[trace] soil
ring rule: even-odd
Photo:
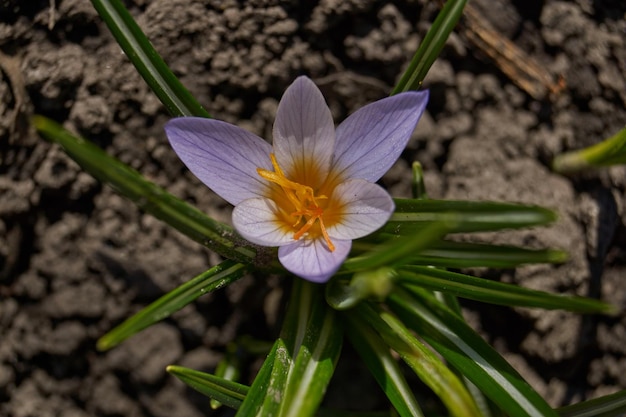
[[[45,114],[93,141],[158,184],[224,222],[229,220],[231,209],[187,172],[168,145],[162,128],[169,116],[118,47],[89,2],[82,0],[0,1],[0,361],[0,415],[8,417],[89,416],[211,416],[208,401],[163,372],[170,363],[212,372],[230,342],[242,334],[271,341],[280,326],[280,301],[285,282],[272,277],[247,277],[227,289],[211,294],[111,351],[102,354],[94,349],[97,338],[151,301],[218,262],[220,258],[146,214],[85,173],[57,147],[41,139],[26,123],[29,113]],[[626,3],[620,0],[532,1],[504,0],[471,0],[478,19],[464,18],[423,85],[431,91],[430,105],[401,160],[382,181],[395,197],[409,197],[410,162],[422,162],[429,196],[437,198],[508,201],[539,204],[556,210],[561,218],[552,227],[482,236],[487,241],[566,249],[571,259],[563,265],[541,265],[503,271],[471,271],[486,277],[553,292],[594,296],[623,307],[626,303],[625,167],[617,167],[566,177],[550,171],[551,158],[564,151],[584,147],[611,136],[626,125]],[[388,94],[436,15],[439,2],[358,0],[340,1],[253,0],[249,1],[136,0],[125,2],[155,46],[185,84],[214,117],[235,123],[269,139],[279,95],[298,74],[308,74],[322,89],[337,121],[363,105]],[[554,407],[626,389],[626,319],[576,315],[565,312],[506,308],[465,302],[467,318]],[[349,360],[340,366],[328,400],[347,408],[385,409],[385,402],[374,382]],[[509,39],[522,56],[508,61],[475,40],[477,30],[487,25],[499,40]],[[524,88],[524,79],[533,68],[537,70]]]

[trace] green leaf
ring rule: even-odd
[[[397,283],[411,287],[415,286],[451,294],[460,297],[499,305],[542,308],[547,309],[562,309],[579,313],[593,313],[616,314],[618,310],[613,306],[591,298],[555,294],[523,288],[516,285],[509,284],[438,269],[420,266],[406,266],[398,270]]]
[[[361,303],[348,314],[356,316],[353,320],[360,320],[364,323],[368,323],[377,331],[388,346],[399,354],[402,359],[407,363],[416,374],[441,400],[453,417],[478,417],[482,415],[465,386],[453,372],[442,362],[440,358],[420,341],[393,315],[380,309],[375,309],[367,303]]]
[[[257,412],[256,416],[279,416],[281,406],[287,386],[287,380],[291,369],[293,365],[293,359],[287,346],[284,344],[277,349],[270,373],[270,377],[265,394],[265,397],[262,402],[261,407]],[[240,412],[236,416],[247,416],[247,414]],[[279,339],[282,343],[284,339]]]
[[[317,410],[332,376],[341,350],[343,339],[343,330],[334,310],[327,305],[324,298],[322,287],[303,280],[299,279],[294,282],[294,288],[287,313],[287,317],[292,317],[296,320],[286,320],[282,333],[288,347],[291,347],[293,362],[287,378],[279,416],[284,417],[300,417],[313,416]]]
[[[578,171],[595,167],[604,167],[626,163],[626,127],[613,136],[595,145],[583,149],[562,154],[557,156],[553,162],[553,169],[557,172],[564,173]]]
[[[120,0],[92,0],[93,5],[117,41],[137,70],[167,109],[174,116],[188,116],[211,117],[206,111],[179,81],[161,58]]]
[[[612,394],[557,409],[557,412],[560,417],[618,417],[626,415],[626,389]]]
[[[199,297],[220,288],[227,286],[240,278],[246,272],[247,266],[233,261],[225,261],[203,273],[163,296],[118,326],[98,340],[97,348],[102,351],[110,349],[136,333],[165,318],[187,305]]]
[[[428,198],[425,186],[422,165],[418,162],[413,162],[412,167],[412,179],[411,183],[412,195],[414,199],[426,199]]]
[[[408,384],[396,360],[391,354],[389,347],[375,331],[356,314],[342,314],[346,321],[345,329],[351,344],[359,354],[397,412],[400,417],[423,417],[423,413]]]
[[[358,256],[347,259],[344,263],[340,271],[354,271],[370,269],[374,269],[382,267],[392,267],[406,262],[439,240],[449,232],[457,227],[456,217],[452,215],[437,221],[431,222],[421,229],[419,234],[406,235],[386,240],[384,243],[372,247],[371,250]]]
[[[188,385],[199,392],[231,408],[238,409],[249,391],[249,387],[217,376],[202,372],[179,366],[171,365],[166,368],[167,372],[175,376]]]
[[[421,252],[413,258],[411,262],[418,265],[426,265],[451,268],[485,267],[496,268],[511,268],[526,264],[549,263],[561,263],[567,261],[567,255],[564,251],[550,249],[540,250],[535,250],[502,245],[497,245],[448,241],[444,240],[437,243]]]
[[[245,400],[237,415],[246,417],[253,416],[302,417],[313,416],[317,411],[334,370],[341,348],[343,339],[341,326],[336,316],[336,312],[325,303],[322,292],[322,287],[300,279],[294,279],[293,288],[278,347],[269,365],[267,359],[264,365],[268,369],[258,375],[253,384],[249,395],[254,397]],[[261,382],[257,383],[257,378],[263,378]]]
[[[266,397],[276,395],[276,393],[268,391],[274,368],[281,365],[287,358],[285,357],[287,350],[283,339],[277,339],[274,344],[271,350],[267,356],[245,398],[238,410],[237,415],[243,417],[257,416],[263,404]]]
[[[455,369],[456,374],[460,376],[484,417],[493,417],[492,408],[489,401],[480,390],[479,388],[460,372]],[[439,292],[438,291],[433,294],[435,298],[451,311],[453,313],[457,315],[461,320],[466,321],[462,313],[461,307],[456,296],[447,293]]]
[[[447,39],[461,16],[467,0],[448,0],[438,15],[412,59],[407,69],[394,89],[391,95],[410,90],[419,89],[430,68],[439,55]]]
[[[240,237],[228,226],[214,220],[194,207],[175,197],[153,183],[148,181],[136,171],[115,158],[110,156],[92,143],[75,136],[53,121],[41,116],[32,116],[32,122],[36,129],[47,139],[62,146],[66,153],[86,171],[97,179],[111,186],[115,191],[134,202],[139,208],[161,220],[192,239],[208,247],[224,257],[246,263],[252,263],[257,259],[274,259],[268,248],[261,248],[250,243]]]
[[[501,356],[458,316],[425,290],[412,287],[409,293],[398,288],[388,298],[387,303],[395,313],[429,345],[442,355],[445,360],[471,381],[488,397],[507,414],[512,417],[557,417],[556,413],[545,401]]]
[[[396,208],[388,223],[379,231],[396,235],[411,234],[422,229],[427,225],[433,222],[440,222],[452,218],[458,225],[452,232],[469,232],[490,231],[506,229],[514,229],[548,224],[556,220],[556,216],[554,212],[538,206],[495,202],[482,202],[422,199],[394,199]]]
[[[241,354],[239,354],[239,345],[236,341],[228,344],[224,356],[218,363],[215,370],[215,376],[230,381],[237,381],[241,375],[240,369],[242,365],[241,362]],[[213,410],[220,408],[222,404],[217,398],[211,398],[210,405]]]

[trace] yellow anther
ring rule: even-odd
[[[263,178],[280,186],[290,202],[296,209],[290,215],[298,218],[293,226],[294,228],[303,222],[305,223],[294,234],[294,240],[298,240],[304,236],[313,226],[317,220],[322,234],[330,251],[334,251],[335,247],[328,234],[323,221],[324,210],[318,205],[318,200],[328,198],[324,195],[316,197],[313,188],[290,180],[286,177],[278,164],[274,154],[270,154],[270,156],[274,172],[257,167],[257,173]]]

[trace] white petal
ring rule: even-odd
[[[273,147],[278,163],[289,178],[308,185],[314,188],[318,187],[325,178],[331,164],[335,140],[335,129],[331,114],[322,94],[312,81],[305,77],[299,77],[294,82],[285,92],[279,104],[273,130]],[[320,175],[311,175],[316,172]]]
[[[328,233],[332,240],[337,239],[356,239],[370,234],[385,224],[393,212],[394,204],[389,194],[381,186],[359,179],[353,179],[340,184],[334,190],[330,201],[340,201],[342,206],[340,209],[343,214],[340,222],[327,228]]]
[[[337,127],[336,138],[335,158],[333,162],[333,171],[345,178],[360,178],[373,182],[377,181],[393,164],[398,158],[405,147],[426,106],[428,99],[428,91],[401,93],[375,102],[363,107],[351,115]]]
[[[252,198],[243,201],[234,208],[232,216],[233,225],[239,234],[246,239],[253,243],[264,246],[279,246],[294,242],[293,235],[293,231],[288,229],[280,220],[278,214],[278,209],[275,202],[269,199],[263,198]]]
[[[270,157],[271,145],[255,135],[239,127],[217,120],[193,117],[183,117],[170,120],[165,126],[165,130],[170,142],[176,153],[194,175],[215,192],[231,204],[236,205],[245,199],[263,196],[269,184],[257,174],[256,168],[272,169]]]
[[[346,258],[350,251],[352,242],[348,240],[334,240],[335,250],[332,252],[328,249],[323,239],[310,240],[306,239],[300,239],[292,244],[280,247],[278,251],[278,257],[281,263],[287,270],[300,277],[313,282],[320,283],[326,282],[339,268]]]

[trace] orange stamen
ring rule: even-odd
[[[287,179],[277,162],[274,153],[269,155],[275,172],[266,170],[261,168],[257,168],[257,173],[263,178],[280,186],[288,199],[294,206],[296,210],[290,214],[298,219],[293,226],[295,228],[299,224],[305,221],[304,225],[294,233],[294,240],[298,240],[304,236],[318,220],[322,235],[328,247],[331,252],[335,250],[335,246],[330,239],[323,221],[324,210],[318,205],[318,200],[328,198],[324,195],[316,197],[312,188]]]

